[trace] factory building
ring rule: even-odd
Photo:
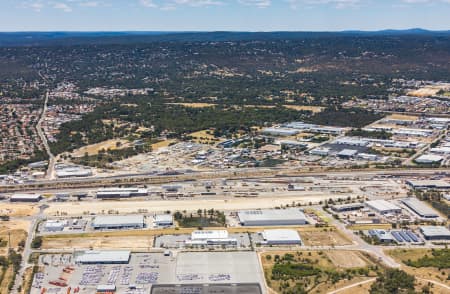
[[[118,216],[110,215],[112,216],[98,216],[94,218],[91,225],[94,229],[98,230],[105,229],[141,229],[145,227],[145,221],[144,216],[140,215]]]
[[[264,244],[271,245],[300,245],[303,243],[299,234],[296,230],[286,229],[273,229],[271,230],[264,230],[261,234],[264,240]]]
[[[423,164],[431,164],[438,163],[442,162],[444,158],[442,156],[430,154],[425,154],[418,157],[414,160],[416,163]]]
[[[48,232],[60,232],[64,230],[64,229],[67,225],[67,221],[53,220],[47,220],[44,225],[44,230]]]
[[[401,202],[418,215],[423,218],[438,218],[439,216],[434,209],[431,208],[423,202],[422,202],[415,198],[406,198],[401,200]]]
[[[339,158],[348,159],[352,158],[356,156],[358,152],[358,150],[352,149],[344,149],[337,153],[337,155]]]
[[[92,171],[91,169],[86,167],[72,166],[64,166],[62,167],[56,167],[55,170],[56,176],[59,178],[84,177],[89,177],[93,175]]]
[[[237,245],[237,238],[230,238],[228,232],[225,230],[199,230],[197,231],[192,231],[190,239],[186,240],[185,243],[187,245]]]
[[[156,226],[172,226],[173,224],[173,216],[170,214],[158,214],[160,215],[155,215],[153,218],[153,224]]]
[[[288,209],[279,209],[253,210],[239,211],[238,214],[239,222],[244,226],[264,226],[287,225],[304,225],[308,223],[305,215],[302,210],[295,208]]]
[[[280,136],[291,136],[295,135],[299,133],[299,131],[295,129],[281,128],[264,128],[261,133],[265,135]]]
[[[381,214],[397,214],[401,213],[401,208],[385,200],[372,200],[370,201],[366,201],[365,203],[367,207]]]
[[[38,194],[14,194],[10,197],[10,201],[13,202],[38,202],[42,199],[42,195]]]
[[[76,254],[75,261],[77,264],[128,264],[131,256],[131,251],[84,251]]]
[[[439,190],[444,189],[450,189],[450,183],[442,180],[407,180],[406,183],[408,185],[414,189],[418,190],[433,189]]]
[[[328,156],[330,152],[331,149],[330,148],[322,147],[317,147],[319,148],[315,148],[309,151],[310,154],[313,155],[324,156]]]
[[[147,189],[135,188],[102,188],[104,189],[99,189],[96,194],[96,197],[99,199],[125,198],[136,197],[148,196],[148,191]]]
[[[422,226],[421,225],[420,230],[426,240],[450,240],[450,230],[447,228],[443,226]]]
[[[333,211],[338,212],[344,212],[358,210],[362,209],[365,207],[364,204],[360,203],[350,203],[350,204],[332,205],[331,208]]]

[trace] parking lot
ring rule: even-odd
[[[78,293],[93,293],[98,285],[115,285],[118,293],[124,293],[128,294],[149,293],[153,284],[170,285],[203,284],[261,284],[263,275],[255,252],[212,252],[204,253],[188,252],[166,256],[162,253],[142,253],[132,254],[128,264],[76,264],[71,254],[60,254],[44,255],[40,257],[40,265],[44,266],[44,271],[36,274],[34,278],[31,293],[38,294],[45,288],[47,293],[66,293],[69,286]],[[161,287],[156,293],[179,293]],[[240,293],[240,287],[224,287],[231,289],[229,293]],[[254,292],[255,286],[249,286],[251,290],[242,289],[246,293],[261,293]],[[208,293],[210,292],[195,291],[191,293]]]

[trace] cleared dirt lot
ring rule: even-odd
[[[38,211],[38,207],[34,204],[30,204],[8,203],[0,203],[0,214],[12,217],[29,216],[34,214]]]
[[[350,268],[365,267],[368,263],[364,257],[358,252],[352,251],[327,251],[326,254],[330,259],[335,266],[345,268]]]
[[[75,238],[45,238],[41,249],[118,249],[141,250],[147,250],[153,247],[153,236],[150,235],[144,236],[127,236],[126,238],[118,236],[112,237],[97,237]]]
[[[326,228],[326,232],[324,229],[313,231],[304,231],[298,230],[304,243],[308,246],[334,246],[351,245],[352,243],[343,233],[334,229],[331,232],[331,228]]]
[[[331,198],[337,198],[341,195],[325,194],[318,196],[290,196],[274,198],[240,198],[218,199],[196,199],[143,201],[91,201],[72,203],[49,203],[49,208],[45,209],[45,214],[50,215],[56,215],[57,213],[67,213],[67,215],[81,215],[84,213],[100,213],[104,211],[114,210],[120,213],[137,213],[139,209],[145,209],[149,212],[158,212],[182,210],[191,211],[196,211],[199,209],[209,209],[234,211],[244,209],[271,208],[289,205],[293,202],[298,203],[304,203],[315,202]]]

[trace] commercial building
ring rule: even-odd
[[[239,222],[244,226],[264,226],[287,225],[304,225],[308,223],[305,214],[300,209],[294,208],[288,209],[279,209],[253,210],[239,211],[238,214]]]
[[[153,218],[153,224],[157,226],[172,226],[173,224],[173,216],[170,214],[158,214],[160,215],[155,215]]]
[[[93,175],[93,174],[91,169],[86,167],[70,166],[66,166],[62,167],[59,167],[55,168],[56,177],[61,178],[82,177],[89,177]]]
[[[185,243],[187,245],[237,245],[237,238],[229,238],[229,233],[225,230],[199,230],[197,231],[192,231],[190,239],[186,240]]]
[[[96,197],[100,199],[124,198],[137,197],[148,196],[148,191],[147,189],[139,188],[102,188],[104,189],[99,189],[96,194]]]
[[[331,149],[330,148],[322,147],[317,147],[319,148],[315,148],[309,151],[310,154],[313,155],[324,156],[328,156],[330,152]]]
[[[439,216],[434,209],[430,208],[426,203],[422,202],[415,198],[406,198],[401,200],[401,202],[418,215],[423,218],[438,218]]]
[[[53,220],[47,220],[44,225],[44,230],[48,232],[58,232],[63,231],[67,224],[67,221]]]
[[[393,243],[395,242],[394,238],[391,234],[390,232],[380,229],[375,229],[373,230],[369,230],[368,232],[369,236],[373,237],[379,240],[380,242],[385,243]]]
[[[42,195],[38,194],[14,194],[10,197],[10,201],[13,202],[38,202],[42,199]]]
[[[344,159],[348,159],[353,157],[357,155],[358,151],[359,150],[349,149],[344,149],[337,153],[337,156]]]
[[[128,264],[131,256],[131,251],[85,251],[83,252],[76,253],[75,262],[82,264]]]
[[[366,201],[365,203],[367,207],[381,214],[396,214],[401,213],[401,208],[392,203],[389,202],[385,200],[372,200],[370,201]]]
[[[410,186],[414,189],[420,190],[431,189],[441,190],[442,189],[450,189],[450,183],[442,180],[408,180],[407,179],[406,184]]]
[[[145,221],[144,216],[140,215],[136,215],[120,216],[110,215],[112,216],[98,216],[93,219],[91,226],[95,229],[140,229],[145,227]]]
[[[342,212],[358,210],[362,209],[365,207],[364,204],[360,203],[348,203],[350,204],[333,205],[332,204],[331,209],[336,212]]]
[[[299,133],[299,131],[295,129],[281,128],[266,128],[262,130],[261,133],[265,135],[280,136],[291,136],[295,135]]]
[[[264,243],[268,245],[300,245],[303,243],[299,234],[296,230],[286,229],[273,229],[271,230],[264,230],[261,234],[264,240]]]
[[[421,225],[420,230],[426,240],[450,240],[450,230],[447,228],[443,226],[422,226]]]
[[[420,156],[414,160],[416,163],[423,164],[431,164],[438,163],[442,162],[444,158],[442,156],[430,154],[425,154]]]

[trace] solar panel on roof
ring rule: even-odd
[[[394,231],[393,230],[392,235],[398,242],[404,242],[403,238],[402,238],[398,232]]]
[[[411,239],[405,232],[401,231],[399,233],[406,242],[410,242],[412,241]]]
[[[406,231],[405,233],[415,242],[419,242],[419,240],[417,236],[413,233],[410,231]]]

